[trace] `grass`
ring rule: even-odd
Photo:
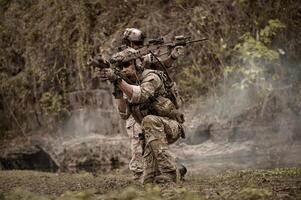
[[[45,200],[97,200],[102,199],[106,200],[110,199],[121,200],[137,200],[141,199],[152,200],[185,199],[183,200],[206,199],[301,199],[301,168],[281,168],[283,169],[263,170],[250,170],[234,171],[214,176],[210,176],[196,175],[192,177],[187,177],[187,181],[176,184],[160,185],[150,185],[142,186],[138,183],[131,180],[126,174],[114,173],[94,176],[89,173],[67,174],[69,173],[46,173],[30,171],[0,171],[0,199],[9,200],[34,200],[38,199]]]

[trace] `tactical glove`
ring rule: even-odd
[[[184,47],[182,46],[177,46],[172,50],[171,54],[171,58],[175,60],[176,59],[181,56],[184,55]]]
[[[114,90],[112,94],[115,98],[116,99],[121,99],[123,97],[123,93],[121,89],[118,87],[116,83],[114,85]]]
[[[109,66],[108,60],[107,62],[101,55],[97,55],[93,57],[91,56],[88,58],[87,63],[88,66],[91,66],[99,68],[105,68]]]
[[[113,69],[109,68],[104,68],[106,69],[101,70],[101,74],[99,75],[100,79],[105,80],[109,80],[111,82],[115,82],[118,78],[119,77],[115,74]]]

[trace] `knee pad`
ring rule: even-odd
[[[142,127],[142,128],[151,125],[149,124],[153,124],[156,120],[156,116],[150,115],[148,115],[144,117],[141,123]]]

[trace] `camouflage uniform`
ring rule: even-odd
[[[138,134],[142,132],[141,126],[139,123],[135,122],[134,118],[131,115],[126,121],[126,130],[128,135],[129,135],[131,142],[131,151],[132,157],[129,164],[129,168],[134,174],[134,178],[139,178],[139,177],[142,173],[143,169],[142,152],[141,142],[139,141]],[[142,45],[145,38],[145,37],[144,33],[140,30],[135,28],[126,28],[126,29],[123,34],[123,42],[128,45],[130,41],[131,42],[140,42],[140,45]],[[157,62],[154,57],[150,54],[147,55],[143,57],[143,58],[145,65],[144,67],[149,68],[154,68],[156,62]],[[155,52],[155,54],[159,54],[161,52]]]
[[[142,132],[141,125],[135,121],[135,120],[131,115],[126,121],[126,130],[128,135],[129,135],[131,143],[131,154],[132,156],[129,164],[129,168],[134,174],[134,179],[139,178],[143,171],[142,150],[142,145],[138,137],[138,134]],[[123,39],[122,40],[125,45],[129,45],[130,42],[141,42],[141,45],[142,44],[145,37],[142,31],[138,29],[134,28],[126,28],[124,32],[122,37]]]
[[[141,126],[145,136],[145,144],[143,158],[143,183],[151,182],[172,181],[176,181],[176,159],[169,150],[168,145],[173,143],[178,140],[183,131],[181,124],[167,116],[163,117],[163,116],[154,115],[151,107],[155,107],[154,103],[165,106],[163,105],[167,98],[156,98],[155,102],[149,102],[150,97],[153,97],[157,94],[164,94],[165,90],[163,82],[155,70],[144,70],[139,78],[141,84],[137,86],[133,86],[133,94],[131,99],[127,98],[127,108],[126,113],[119,112],[123,119],[127,119],[131,114]]]
[[[132,155],[129,165],[129,169],[134,173],[134,177],[137,178],[139,178],[143,171],[142,151],[142,145],[140,140],[139,139],[139,133],[142,133],[142,129],[140,124],[136,122],[134,118],[132,116],[128,116],[130,117],[126,120],[126,129],[127,133],[130,138],[131,144],[131,157]]]

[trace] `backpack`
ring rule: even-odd
[[[162,71],[157,70],[153,70],[153,73],[155,73],[159,76],[163,83],[166,91],[166,95],[165,93],[164,96],[170,99],[175,106],[177,110],[178,109],[182,106],[183,102],[183,100],[180,95],[179,92],[177,85],[175,81],[172,81],[168,80],[167,75]]]
[[[154,96],[150,97],[149,102],[139,108],[139,109],[144,110],[148,110],[147,114],[152,114],[173,119],[179,122],[179,123],[183,123],[185,121],[184,119],[184,115],[178,110],[182,100],[177,89],[176,83],[168,81],[166,74],[162,71],[156,70],[148,70],[150,71],[144,75],[146,76],[151,73],[155,73],[162,80],[165,91],[164,90],[164,93],[157,92]],[[144,115],[146,114],[141,114]]]

